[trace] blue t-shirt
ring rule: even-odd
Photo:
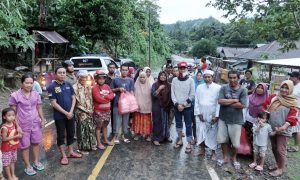
[[[56,100],[56,101],[64,110],[68,112],[71,110],[72,104],[72,97],[74,94],[74,90],[72,86],[69,82],[65,81],[63,83],[57,82],[59,81],[54,81],[47,87],[48,95],[50,100]],[[68,118],[65,115],[58,111],[54,108],[53,115],[54,119],[56,120]]]
[[[113,81],[111,83],[111,89],[119,88],[122,87],[126,89],[126,91],[131,92],[135,91],[134,90],[134,83],[133,79],[127,77],[125,78],[116,77],[118,78],[113,79]],[[114,101],[114,107],[117,107],[118,105],[119,98],[121,93],[119,91],[114,93],[116,94]]]

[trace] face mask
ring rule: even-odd
[[[189,73],[185,72],[181,75],[184,77],[188,75],[188,74]]]

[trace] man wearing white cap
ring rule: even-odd
[[[218,103],[218,99],[219,93],[221,86],[213,82],[213,78],[214,72],[210,70],[205,70],[203,74],[204,79],[206,84],[201,84],[196,88],[195,98],[194,113],[196,120],[197,136],[197,140],[200,145],[201,150],[200,155],[205,155],[205,146],[212,150],[212,160],[216,160],[215,150],[217,149],[217,124],[219,117],[219,112],[220,106]]]

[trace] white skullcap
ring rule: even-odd
[[[88,71],[86,70],[79,70],[77,73],[77,77],[83,77],[88,76]]]
[[[213,76],[214,74],[215,73],[211,70],[205,70],[203,74],[203,75],[207,74]]]

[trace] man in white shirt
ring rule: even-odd
[[[290,76],[290,80],[293,81],[294,86],[293,93],[297,98],[298,100],[299,105],[300,103],[300,72],[295,71],[287,74]],[[292,131],[294,140],[294,145],[289,148],[288,149],[289,152],[295,152],[299,151],[300,132],[300,126],[299,117],[298,119],[298,123],[297,125],[292,127]]]
[[[216,156],[215,151],[217,148],[217,138],[218,124],[220,105],[218,101],[219,92],[221,88],[221,86],[213,82],[213,78],[214,72],[210,70],[205,70],[203,75],[205,82],[204,84],[201,84],[197,87],[195,95],[195,100],[194,113],[196,120],[196,124],[197,138],[198,144],[200,144],[201,151],[200,155],[205,155],[205,146],[212,150],[212,160],[216,160]]]

